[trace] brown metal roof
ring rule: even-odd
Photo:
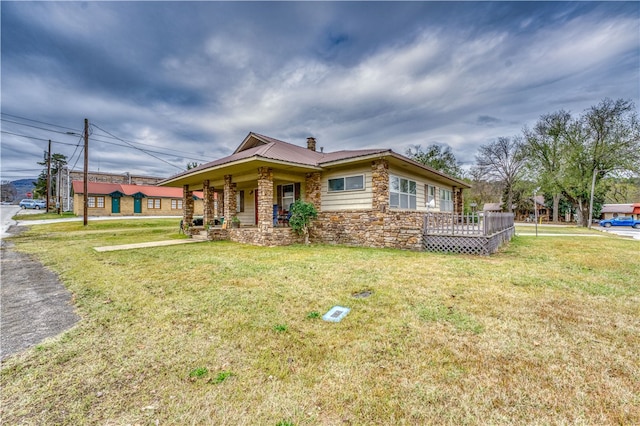
[[[632,214],[634,211],[634,204],[603,204],[602,208],[601,213],[611,213]]]
[[[233,154],[175,175],[159,183],[160,185],[173,180],[205,170],[248,159],[265,160],[288,163],[293,165],[306,166],[314,168],[330,166],[330,163],[352,160],[356,161],[360,158],[364,159],[369,156],[380,155],[388,155],[442,177],[456,182],[463,187],[470,187],[467,183],[457,179],[396,153],[389,149],[377,149],[345,150],[327,153],[314,151],[309,149],[260,134],[250,132]]]

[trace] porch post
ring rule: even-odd
[[[273,175],[272,169],[268,167],[260,167],[258,170],[258,226],[261,231],[265,231],[270,228],[273,228],[273,200],[274,196]]]
[[[192,223],[194,210],[193,192],[189,189],[189,185],[183,185],[183,225],[188,225]]]
[[[236,193],[236,184],[232,182],[232,175],[225,175],[224,178],[224,220],[226,224],[230,224],[233,216],[235,216],[237,212]]]
[[[213,225],[214,218],[213,209],[214,203],[213,194],[214,188],[210,187],[210,180],[203,180],[203,225]]]
[[[321,205],[321,172],[314,172],[312,173],[307,173],[306,178],[305,187],[306,185],[305,201],[313,204],[318,212],[320,211]]]
[[[372,210],[386,213],[389,208],[389,168],[388,161],[382,159],[380,160],[376,160],[372,162],[372,187],[373,193],[372,206]]]
[[[458,188],[454,186],[453,188],[454,200],[454,213],[461,214],[463,213],[463,199],[462,188]]]

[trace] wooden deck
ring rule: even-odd
[[[501,245],[511,240],[515,232],[513,213],[462,214],[448,213],[428,213],[425,217],[424,223],[423,242],[424,249],[428,251],[447,252],[482,255],[488,255],[496,252]]]

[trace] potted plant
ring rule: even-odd
[[[240,226],[240,221],[237,216],[233,216],[232,219],[232,227],[237,228],[241,227]]]

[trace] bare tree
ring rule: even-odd
[[[504,193],[503,203],[506,211],[513,212],[513,190],[516,183],[521,177],[523,173],[525,162],[525,157],[523,149],[523,139],[519,135],[512,138],[502,137],[488,144],[480,146],[476,159],[477,166],[485,176],[494,181],[499,182],[503,185]]]

